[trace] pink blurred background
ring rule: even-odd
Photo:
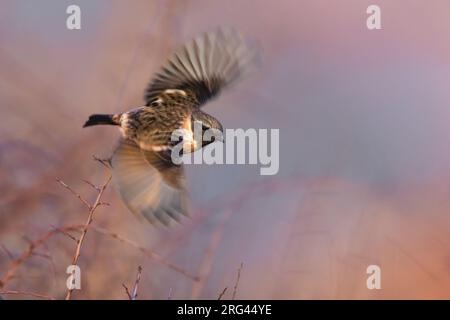
[[[89,230],[79,264],[82,271],[82,290],[74,292],[74,299],[127,299],[121,283],[132,285],[139,264],[144,268],[138,294],[140,299],[216,298],[226,286],[225,298],[230,298],[239,265],[243,263],[236,298],[241,299],[339,299],[450,298],[450,90],[450,3],[446,1],[366,1],[360,0],[236,1],[54,1],[1,0],[0,9],[0,278],[32,241],[55,226],[84,223],[87,213],[82,204],[55,181],[58,177],[92,201],[96,194],[82,179],[102,185],[108,173],[92,159],[92,155],[108,157],[119,134],[115,128],[80,128],[92,112],[117,112],[141,105],[143,92],[147,82],[173,48],[197,34],[220,25],[232,26],[258,42],[263,49],[263,65],[256,73],[204,108],[220,119],[226,128],[280,128],[280,173],[275,176],[260,176],[258,166],[187,166],[193,217],[170,229],[160,229],[139,223],[125,208],[112,188],[108,188],[104,199],[112,205],[99,208],[94,223],[154,251],[200,280],[195,281],[148,257],[134,247]],[[16,275],[3,289],[39,292],[61,299],[65,295],[66,268],[71,262],[76,244],[63,234],[54,236],[19,268]],[[66,7],[72,3],[81,6],[82,30],[66,30]],[[369,31],[366,27],[366,8],[373,3],[381,7],[382,30]],[[373,264],[381,266],[381,290],[366,289],[366,267]],[[28,298],[20,295],[7,295],[9,299]]]

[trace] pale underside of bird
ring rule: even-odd
[[[132,212],[154,224],[159,223],[167,225],[172,221],[179,221],[182,215],[187,215],[187,193],[183,166],[174,164],[170,155],[175,143],[171,139],[172,133],[179,128],[192,133],[193,121],[201,121],[203,130],[214,129],[222,131],[222,126],[218,120],[200,109],[209,100],[217,96],[221,90],[230,86],[253,69],[257,61],[257,50],[246,41],[240,34],[233,30],[219,29],[204,34],[188,42],[174,52],[150,82],[144,94],[145,105],[123,113],[106,115],[96,114],[90,116],[84,127],[101,124],[119,125],[122,135],[110,160],[114,182],[124,202]],[[192,152],[211,142],[197,144],[195,140],[184,139],[185,152]]]

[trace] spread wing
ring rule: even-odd
[[[116,186],[123,200],[131,211],[140,217],[143,217],[153,224],[159,221],[165,225],[168,225],[172,219],[178,221],[183,214],[187,215],[186,202],[185,179],[183,167],[175,165],[168,159],[157,152],[142,150],[131,140],[120,139],[118,146],[113,155],[111,161],[113,176]]]
[[[222,89],[227,87],[246,74],[255,64],[257,56],[257,50],[249,45],[240,34],[235,31],[231,30],[218,29],[217,31],[206,33],[184,45],[172,55],[150,83],[147,88],[145,94],[145,102],[148,107],[167,89],[188,91],[194,95],[199,105],[203,104],[208,100],[216,96]]]

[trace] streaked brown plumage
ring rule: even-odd
[[[119,125],[122,132],[122,137],[111,159],[113,177],[118,190],[129,209],[138,216],[142,216],[152,223],[161,222],[166,225],[173,219],[179,221],[181,214],[187,214],[185,178],[182,165],[175,165],[171,160],[170,154],[175,142],[171,141],[172,132],[180,128],[192,130],[194,121],[202,121],[202,130],[213,129],[222,130],[222,126],[218,120],[202,111],[200,107],[209,100],[217,96],[219,92],[246,74],[255,63],[256,53],[236,31],[219,29],[213,32],[207,33],[185,44],[171,56],[147,87],[144,98],[146,105],[120,114],[102,115],[96,114],[90,116],[84,127],[101,124]],[[189,151],[195,151],[208,143],[197,145],[192,140]]]

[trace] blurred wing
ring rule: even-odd
[[[228,86],[246,74],[255,65],[257,54],[257,50],[249,45],[237,31],[230,30],[218,29],[217,31],[206,33],[186,44],[173,54],[148,86],[145,93],[145,102],[148,107],[162,93],[168,89],[174,89],[183,90],[193,93],[199,104],[202,105],[208,100],[214,97],[224,88]]]
[[[172,219],[178,221],[182,214],[186,215],[186,195],[184,183],[185,178],[182,166],[176,166],[170,160],[166,161],[164,157],[153,151],[142,151],[133,141],[120,139],[119,145],[115,151],[111,160],[113,176],[116,186],[123,200],[131,211],[141,218],[142,216],[152,223],[160,222],[167,226]]]

